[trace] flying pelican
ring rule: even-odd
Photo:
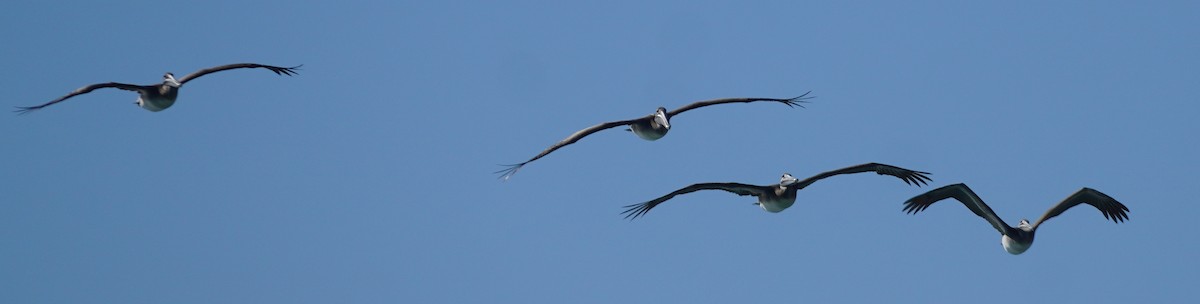
[[[25,114],[65,100],[78,95],[85,94],[97,89],[106,88],[115,88],[123,90],[138,92],[139,96],[135,104],[147,110],[154,112],[162,111],[175,103],[180,87],[189,81],[211,73],[238,68],[265,68],[279,75],[291,76],[296,74],[300,66],[290,67],[280,67],[249,63],[241,63],[220,66],[197,71],[177,80],[171,72],[164,74],[162,84],[148,85],[137,85],[113,82],[93,84],[85,86],[57,99],[37,106],[19,107],[15,112]]]
[[[806,97],[811,91],[796,97],[788,99],[768,98],[727,98],[696,102],[668,112],[665,108],[659,106],[653,114],[640,118],[602,123],[579,131],[556,143],[530,159],[520,163],[508,165],[506,169],[494,172],[503,174],[499,177],[503,180],[507,180],[525,165],[543,157],[558,149],[571,144],[595,132],[620,126],[630,126],[626,131],[630,131],[644,140],[653,141],[665,136],[671,127],[669,120],[673,117],[689,110],[707,106],[729,103],[746,103],[760,101],[772,101],[782,103],[791,107],[798,106],[804,108],[802,104],[814,97]]]
[[[905,202],[904,211],[910,214],[914,214],[927,208],[935,202],[948,198],[953,198],[962,203],[975,214],[986,220],[1003,235],[1001,239],[1004,248],[1009,254],[1018,255],[1027,250],[1033,243],[1036,230],[1043,222],[1060,214],[1066,210],[1082,203],[1089,204],[1101,211],[1105,218],[1118,223],[1128,219],[1128,208],[1113,198],[1099,191],[1085,187],[1065,199],[1050,209],[1031,226],[1027,219],[1022,219],[1016,228],[1009,226],[994,213],[992,209],[969,188],[965,184],[959,183],[938,188],[912,198]]]
[[[766,211],[774,213],[780,212],[793,205],[797,196],[797,191],[806,187],[818,180],[836,175],[869,172],[875,172],[881,175],[890,175],[901,179],[907,184],[919,186],[932,180],[926,175],[931,173],[910,170],[885,164],[873,163],[867,163],[826,172],[815,175],[804,180],[799,180],[787,173],[783,174],[778,184],[760,186],[737,183],[701,183],[688,186],[647,202],[625,206],[626,210],[621,214],[625,214],[627,219],[634,219],[644,215],[652,208],[676,196],[701,190],[722,190],[744,196],[755,196],[759,199],[756,204]]]

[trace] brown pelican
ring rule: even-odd
[[[104,88],[115,88],[123,90],[138,92],[139,97],[135,104],[147,110],[154,112],[161,111],[173,105],[176,99],[181,86],[191,80],[198,78],[207,74],[226,70],[242,68],[266,68],[279,75],[286,75],[290,76],[296,74],[300,66],[290,67],[280,67],[249,63],[239,63],[220,66],[197,71],[177,80],[172,73],[166,73],[162,84],[148,85],[136,85],[112,82],[88,85],[59,98],[37,106],[19,107],[15,112],[23,114],[55,104],[75,96],[88,93],[94,90]]]
[[[935,202],[951,197],[961,202],[974,213],[986,220],[1002,234],[1002,246],[1009,254],[1018,255],[1027,250],[1033,243],[1036,230],[1043,222],[1060,214],[1070,208],[1083,203],[1089,204],[1101,211],[1105,218],[1118,223],[1128,219],[1128,208],[1113,198],[1099,191],[1084,187],[1050,209],[1031,226],[1027,219],[1022,219],[1016,228],[1009,226],[994,213],[991,208],[970,189],[965,184],[959,183],[938,188],[912,198],[905,202],[904,210],[908,213],[914,214],[927,208]]]
[[[818,180],[836,175],[869,172],[875,172],[881,175],[890,175],[901,179],[907,184],[919,186],[932,180],[926,175],[931,173],[910,170],[885,164],[873,163],[868,163],[826,172],[818,174],[801,181],[786,173],[782,175],[780,183],[762,186],[737,183],[701,183],[688,186],[647,202],[625,206],[626,210],[621,214],[625,214],[627,219],[634,219],[643,215],[656,206],[676,196],[701,190],[722,190],[744,196],[755,196],[759,198],[757,204],[766,211],[774,213],[780,212],[793,205],[797,196],[797,192]]]
[[[630,126],[627,130],[632,132],[640,138],[650,141],[656,140],[665,136],[671,127],[669,120],[673,117],[687,111],[702,107],[727,103],[746,103],[760,101],[772,101],[782,103],[791,107],[798,106],[803,108],[802,103],[814,97],[806,97],[811,92],[807,92],[802,95],[788,99],[766,98],[727,98],[696,102],[668,112],[665,108],[659,107],[653,114],[640,118],[602,123],[579,131],[556,143],[530,159],[520,163],[508,165],[506,169],[494,172],[501,173],[500,179],[507,180],[525,165],[545,156],[558,149],[571,144],[595,132],[620,126]]]

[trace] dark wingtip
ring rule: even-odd
[[[500,165],[502,166],[506,166],[507,168],[493,172],[495,174],[502,174],[497,178],[502,181],[506,181],[510,179],[514,175],[516,174],[518,170],[522,168],[526,163],[520,163],[518,164]]]
[[[933,180],[927,175],[931,175],[932,174],[928,172],[916,171],[917,180],[921,182],[922,183],[916,186],[921,187],[923,183],[923,185],[928,185],[928,181],[929,182]]]
[[[12,111],[15,113],[19,116],[21,115],[25,115],[35,110],[40,109],[39,107],[28,107],[16,106],[17,109]]]
[[[928,205],[922,204],[918,202],[914,199],[910,199],[902,203],[906,206],[902,209],[905,213],[914,215],[919,212],[928,207]]]
[[[802,103],[810,103],[808,100],[816,97],[814,96],[807,96],[812,92],[809,91],[799,96],[788,99],[781,101],[790,107],[797,107],[806,108]]]
[[[278,75],[282,75],[291,76],[298,75],[298,72],[303,65],[303,64],[291,67],[273,68],[270,69]]]
[[[627,209],[620,213],[625,215],[625,219],[632,221],[644,215],[649,211],[650,207],[645,203],[638,203],[640,204],[635,204],[624,206],[622,207]]]
[[[1119,210],[1116,210],[1112,212],[1111,220],[1112,220],[1116,223],[1122,223],[1127,220],[1129,219],[1127,212],[1126,214],[1127,209],[1125,209],[1125,211]],[[1120,206],[1123,207],[1125,206]]]
[[[809,102],[806,100],[810,100],[816,98],[816,96],[809,96],[812,91],[810,90],[798,96],[789,99],[790,101],[799,102]]]
[[[801,101],[811,99],[816,97],[814,96],[808,96],[812,91],[810,90],[796,97],[790,99],[790,100],[797,101]]]

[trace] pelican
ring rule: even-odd
[[[881,175],[890,175],[902,179],[906,184],[920,186],[932,180],[926,175],[931,173],[911,170],[884,164],[874,163],[867,163],[826,172],[815,175],[804,180],[799,180],[787,173],[783,174],[778,184],[760,186],[737,183],[701,183],[688,186],[647,202],[625,206],[626,210],[622,212],[627,218],[632,220],[644,215],[652,208],[676,196],[701,190],[722,190],[744,196],[755,196],[759,199],[756,204],[766,211],[773,213],[780,212],[793,205],[797,196],[797,191],[806,187],[818,180],[841,174],[850,174],[866,172],[875,172]]]
[[[581,130],[556,143],[530,159],[516,164],[504,165],[508,168],[494,172],[503,174],[499,177],[503,180],[507,180],[525,165],[543,157],[560,148],[572,144],[593,133],[603,130],[621,126],[628,126],[630,131],[640,138],[651,141],[664,137],[670,129],[670,119],[675,116],[687,111],[706,106],[729,103],[746,103],[760,101],[770,101],[782,103],[790,107],[798,106],[802,108],[806,100],[813,98],[807,96],[811,91],[796,97],[787,99],[769,98],[727,98],[696,102],[668,112],[665,108],[659,106],[653,114],[635,119],[606,122]]]
[[[927,208],[934,203],[951,197],[962,203],[975,214],[986,220],[1002,234],[1001,241],[1002,245],[1007,252],[1014,255],[1018,255],[1026,251],[1032,245],[1037,228],[1044,222],[1079,204],[1084,203],[1091,205],[1099,210],[1106,218],[1118,223],[1128,220],[1128,208],[1113,198],[1097,190],[1085,187],[1065,199],[1050,209],[1036,222],[1031,225],[1027,219],[1022,219],[1017,227],[1011,227],[1001,220],[983,200],[964,184],[960,183],[938,188],[912,198],[905,202],[904,211],[910,214],[914,214]]]
[[[249,63],[239,63],[226,65],[200,70],[179,79],[174,78],[173,73],[168,72],[163,77],[163,83],[152,85],[137,85],[113,82],[93,84],[85,86],[57,99],[37,106],[19,107],[15,112],[24,114],[58,103],[75,96],[88,93],[94,90],[104,88],[115,88],[128,91],[138,92],[139,97],[135,103],[140,107],[153,112],[158,112],[170,107],[175,103],[180,87],[189,81],[211,73],[232,69],[247,68],[265,68],[279,75],[291,76],[296,74],[300,66],[290,67],[281,67]]]

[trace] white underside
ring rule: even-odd
[[[759,206],[767,212],[776,213],[780,212],[790,207],[794,204],[795,200],[794,199],[790,200],[772,200],[760,201]]]
[[[653,129],[644,129],[639,127],[635,124],[630,126],[631,131],[640,138],[646,140],[653,141],[661,138],[665,136],[667,132],[660,132]]]
[[[1007,252],[1011,254],[1016,255],[1020,254],[1026,251],[1032,244],[1021,244],[1015,241],[1006,235],[1002,235],[1002,244],[1004,248]]]
[[[164,110],[172,105],[173,105],[174,101],[166,98],[149,98],[139,97],[137,103],[141,108],[154,112],[156,112]]]

